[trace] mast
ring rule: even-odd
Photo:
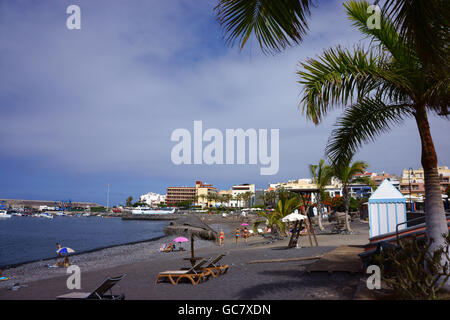
[[[107,204],[106,211],[108,211],[109,207],[109,184],[107,184]]]

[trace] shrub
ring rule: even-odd
[[[437,299],[436,294],[448,280],[450,276],[450,269],[449,265],[450,257],[449,251],[450,243],[450,235],[446,235],[446,245],[432,254],[428,253],[432,242],[425,239],[421,241],[415,238],[408,240],[401,240],[397,248],[393,247],[386,250],[384,254],[378,254],[377,259],[382,271],[383,279],[401,298],[412,299]],[[447,262],[442,266],[442,259]]]

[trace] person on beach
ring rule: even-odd
[[[219,235],[219,245],[222,246],[223,244],[224,237],[224,233],[222,229],[221,228]]]
[[[61,258],[61,255],[58,251],[57,256],[57,261],[55,265],[54,263],[54,266],[59,267],[63,266],[64,265],[63,261],[62,261],[58,258]],[[56,243],[57,249],[58,250],[62,248],[60,244],[58,243]]]
[[[169,252],[173,251],[173,246],[171,242],[170,242],[165,251],[165,252]]]
[[[245,227],[243,231],[243,235],[245,243],[247,243],[247,239],[249,235],[249,233],[247,227]]]
[[[68,255],[66,254],[65,258],[64,259],[64,267],[67,268],[70,266]]]
[[[235,232],[236,244],[238,244],[238,240],[240,235],[240,229],[237,227]]]

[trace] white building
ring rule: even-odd
[[[234,185],[232,188],[232,192],[233,200],[230,201],[230,206],[233,207],[244,207],[248,204],[250,207],[254,205],[255,201],[255,184],[243,184],[239,185]],[[253,193],[251,199],[250,197],[249,203],[245,203],[248,201],[241,199],[243,200],[237,200],[238,195],[242,195],[246,193],[249,192]]]
[[[156,194],[158,193],[149,192],[149,193],[141,195],[140,197],[140,201],[141,203],[145,203],[149,206],[151,207],[155,207],[159,205],[160,204],[164,204],[166,199],[166,195]]]

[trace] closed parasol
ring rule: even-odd
[[[216,231],[200,220],[197,216],[193,215],[189,215],[179,219],[175,221],[171,221],[168,226],[164,227],[164,233],[167,235],[176,235],[185,237],[190,238],[191,242],[191,263],[195,263],[196,259],[194,253],[194,239],[197,238],[202,240],[215,241],[218,239],[218,235]]]

